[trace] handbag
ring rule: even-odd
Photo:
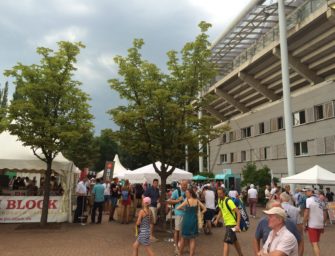
[[[202,217],[204,217],[200,207],[198,203],[197,204],[197,215],[198,225],[198,229],[202,229],[203,227],[204,222],[204,218]]]

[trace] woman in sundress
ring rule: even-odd
[[[150,197],[145,197],[144,196],[142,206],[143,204],[143,209],[141,209],[138,215],[138,218],[136,222],[137,238],[134,244],[133,245],[133,256],[138,256],[138,252],[140,245],[143,245],[146,251],[148,256],[154,256],[154,254],[150,245],[150,224],[154,223],[153,222],[153,219],[152,214],[149,208],[151,201]]]
[[[198,234],[198,221],[197,217],[199,206],[202,213],[206,212],[206,208],[197,198],[197,196],[193,189],[187,189],[186,194],[185,192],[186,200],[175,209],[180,210],[185,210],[182,223],[182,229],[181,233],[182,237],[181,236],[179,251],[179,255],[183,255],[183,252],[185,240],[189,240],[190,252],[189,256],[194,256],[195,252],[195,239]]]

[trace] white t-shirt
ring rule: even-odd
[[[83,181],[81,181],[77,184],[76,189],[76,193],[81,194],[86,194],[87,192],[87,188]]]
[[[324,218],[323,211],[324,211],[322,202],[321,202],[317,196],[313,195],[306,199],[306,208],[309,209],[309,213],[308,226],[309,227],[317,229],[323,229],[324,227]]]
[[[207,190],[204,192],[205,196],[205,204],[206,208],[211,209],[215,209],[215,195],[214,191],[210,190]]]
[[[251,199],[257,199],[258,192],[257,191],[255,188],[250,188],[248,191],[248,198]]]
[[[267,252],[280,251],[289,256],[298,256],[298,244],[296,239],[294,236],[284,225],[277,233],[274,237],[274,231],[271,231],[263,247],[262,251],[268,255]]]
[[[110,195],[111,194],[110,191],[110,185],[108,182],[107,184],[105,183],[103,184],[104,188],[104,195]]]

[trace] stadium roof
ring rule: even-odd
[[[226,74],[232,70],[234,59],[238,56],[245,50],[255,43],[262,36],[275,26],[278,22],[278,11],[277,13],[278,6],[277,1],[271,0],[251,0],[249,3],[240,14],[223,33],[212,45],[212,53],[211,60],[216,63],[220,73],[222,75]],[[297,8],[304,0],[284,0],[287,15]]]

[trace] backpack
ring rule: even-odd
[[[178,193],[178,198],[181,197],[181,189],[178,187],[176,188]],[[175,204],[174,203],[173,208],[175,208],[177,204]]]
[[[121,195],[121,197],[123,201],[127,201],[129,196],[129,191],[127,190],[122,190]]]
[[[245,208],[244,204],[237,198],[234,199],[234,200],[230,198],[224,200],[227,208],[230,212],[236,221],[237,219],[236,215],[232,213],[232,211],[229,206],[228,204],[228,200],[232,200],[238,209],[240,213],[241,216],[240,221],[240,230],[243,231],[247,231],[250,225],[249,218],[249,217]]]

